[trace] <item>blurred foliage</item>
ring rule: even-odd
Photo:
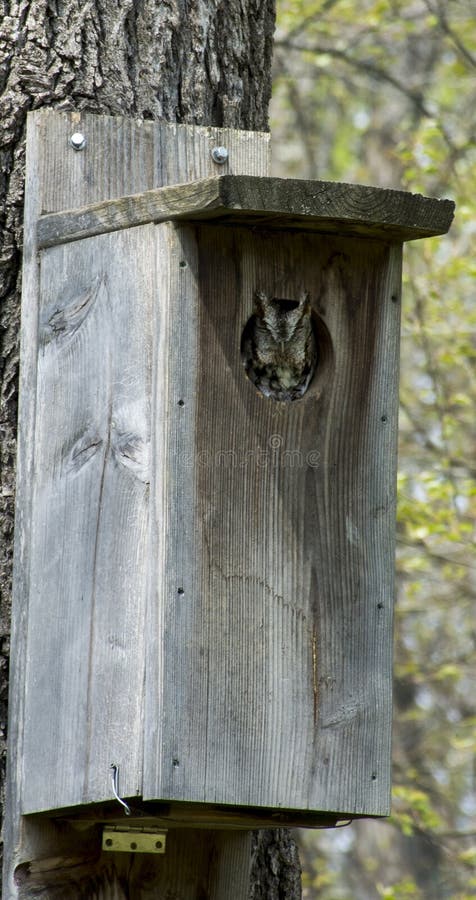
[[[274,175],[365,183],[454,198],[458,209],[449,236],[405,245],[404,262],[398,524],[393,813],[389,821],[362,821],[340,831],[301,832],[304,897],[325,900],[464,900],[476,897],[476,707],[474,681],[476,558],[474,551],[476,499],[475,417],[476,303],[476,6],[469,0],[278,0],[274,96],[272,110]]]

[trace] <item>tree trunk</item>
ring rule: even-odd
[[[152,0],[79,2],[75,0],[13,0],[4,16],[0,38],[2,56],[0,90],[0,230],[2,234],[0,282],[1,312],[1,390],[0,523],[1,527],[0,580],[3,602],[1,664],[6,670],[8,651],[9,605],[13,539],[14,469],[16,438],[19,308],[26,113],[43,106],[64,110],[79,110],[193,124],[227,126],[252,130],[266,130],[271,84],[271,61],[274,20],[274,0],[179,0],[156,3]],[[296,849],[287,831],[260,833],[255,837],[250,898],[300,898],[299,864]],[[67,896],[105,896],[99,883],[103,876],[109,888],[115,873],[96,871],[91,880],[78,885],[78,892]],[[127,873],[121,872],[107,896],[140,897]],[[6,678],[0,698],[2,722],[6,721]],[[65,886],[47,896],[66,896]],[[0,747],[4,764],[5,744]],[[146,897],[160,896],[152,890]]]

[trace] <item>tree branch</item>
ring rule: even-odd
[[[275,46],[298,52],[314,53],[318,55],[328,55],[341,60],[347,65],[369,76],[377,81],[386,82],[410,101],[419,116],[434,119],[434,113],[425,104],[422,93],[408,88],[406,84],[383,68],[367,60],[363,60],[352,57],[347,51],[315,44],[311,46],[307,45],[297,44],[288,38],[282,38],[275,41]],[[443,138],[451,153],[458,155],[459,151],[441,121],[437,121],[437,126]]]
[[[445,14],[440,5],[435,9],[428,0],[424,0],[424,3],[429,12],[437,18],[440,28],[450,39],[463,58],[472,66],[476,68],[476,59],[462,42],[459,37],[450,26]]]

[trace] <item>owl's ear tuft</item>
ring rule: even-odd
[[[258,315],[262,317],[270,302],[268,296],[262,291],[256,289],[254,296],[255,304],[255,308]]]
[[[299,302],[299,306],[302,310],[306,312],[310,312],[311,307],[310,300],[310,296],[309,292],[304,290],[301,295]]]

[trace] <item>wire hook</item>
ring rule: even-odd
[[[113,792],[116,799],[123,808],[125,815],[130,816],[131,814],[131,810],[127,803],[120,797],[118,792],[119,786],[119,767],[116,763],[111,763],[110,768],[112,771],[111,773],[112,787]]]

